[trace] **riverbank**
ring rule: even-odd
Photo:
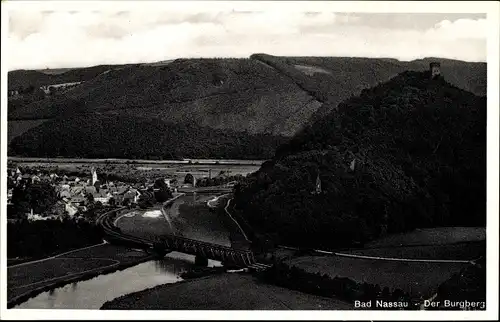
[[[67,284],[90,279],[96,276],[110,273],[128,268],[150,260],[155,256],[143,252],[115,246],[110,244],[105,244],[94,247],[74,252],[70,254],[16,267],[8,268],[7,277],[7,307],[12,308],[46,291],[61,287]]]
[[[180,274],[180,277],[185,280],[194,279],[220,274],[224,274],[226,272],[226,268],[222,266],[217,266],[215,267],[194,267]]]
[[[210,276],[187,280],[172,284],[161,285],[150,289],[126,295],[105,303],[100,309],[105,310],[191,310],[195,309],[200,310],[349,310],[353,309],[352,304],[335,299],[311,295],[263,283],[251,275],[243,273],[224,273]]]

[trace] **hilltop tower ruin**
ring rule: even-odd
[[[433,79],[440,76],[441,75],[440,64],[439,62],[431,62],[430,65],[430,70],[431,78]]]

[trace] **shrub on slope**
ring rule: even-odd
[[[388,82],[362,92],[361,96],[347,100],[327,116],[304,129],[278,150],[275,158],[267,163],[243,186],[239,187],[236,196],[236,210],[257,230],[273,235],[282,243],[331,247],[351,245],[355,241],[362,242],[375,238],[387,232],[399,232],[418,227],[428,227],[444,225],[476,226],[485,224],[486,162],[486,100],[452,86],[441,79],[431,80],[427,73],[415,72],[404,72]],[[322,183],[323,194],[312,194],[318,172]],[[355,159],[354,172],[350,167]]]

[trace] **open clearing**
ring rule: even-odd
[[[317,66],[305,65],[294,65],[295,68],[301,71],[307,75],[310,76],[314,75],[315,73],[330,74],[331,74],[331,72],[327,70]]]
[[[259,283],[256,279],[249,275],[231,274],[224,274],[167,285],[159,286],[152,289],[130,294],[112,301],[105,304],[101,309],[150,310],[193,310],[193,308],[200,310],[312,310],[318,309],[327,310],[348,310],[353,309],[353,305],[339,300],[306,294],[271,285]]]

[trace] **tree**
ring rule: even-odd
[[[54,188],[49,183],[42,182],[31,184],[28,181],[25,186],[19,186],[13,189],[13,195],[12,200],[15,206],[15,212],[20,216],[32,210],[38,214],[42,214],[50,210],[57,201],[57,194]]]
[[[154,202],[154,198],[151,193],[146,191],[141,194],[138,201],[138,205],[141,209],[145,209],[150,207],[153,206]]]
[[[111,197],[108,202],[108,203],[111,207],[115,207],[116,206],[116,202],[115,198]]]
[[[186,174],[184,181],[184,183],[189,184],[193,184],[194,182],[194,178],[192,174],[191,173],[187,173],[189,174]]]
[[[26,90],[26,93],[29,94],[33,93],[35,90],[35,89],[34,85],[29,85]]]
[[[94,184],[94,186],[97,192],[99,192],[101,185],[101,183],[98,179]]]
[[[154,191],[154,196],[157,202],[164,202],[171,198],[172,198],[172,194],[170,190],[163,179],[159,179],[155,180],[154,186],[155,192]]]
[[[94,203],[94,199],[95,201],[93,194],[89,193],[87,193],[85,197],[86,197],[88,203],[90,204]]]

